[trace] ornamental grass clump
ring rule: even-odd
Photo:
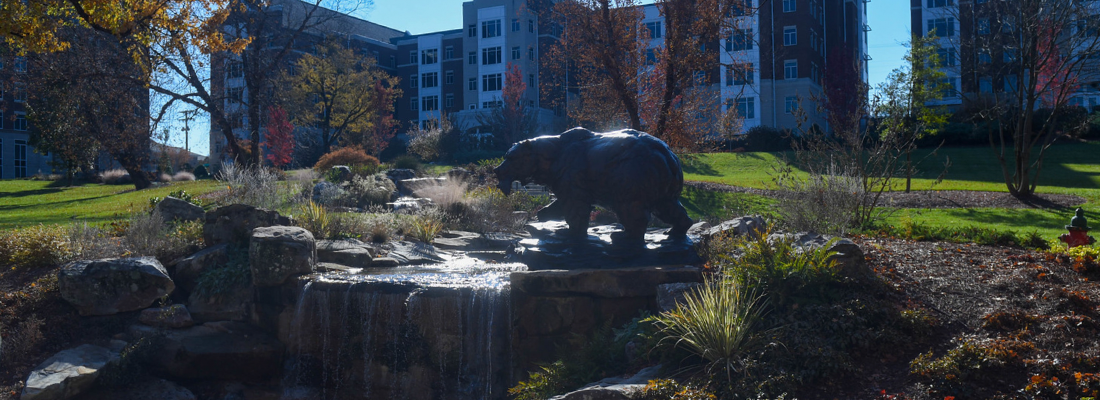
[[[322,205],[309,201],[300,206],[298,217],[299,226],[311,232],[317,240],[328,238],[331,231],[332,219]]]
[[[685,294],[683,301],[677,304],[676,308],[658,315],[657,320],[660,331],[666,336],[662,341],[689,352],[703,360],[706,374],[726,377],[726,381],[731,381],[742,369],[744,362],[765,346],[756,325],[765,311],[766,301],[757,292],[748,288],[736,280],[723,277],[706,278],[704,282],[697,290]]]
[[[829,295],[828,289],[841,279],[840,270],[833,257],[836,253],[828,250],[836,243],[834,239],[821,246],[797,246],[791,238],[780,235],[765,235],[753,237],[722,238],[718,240],[733,241],[726,245],[733,250],[729,253],[720,255],[718,264],[722,273],[737,280],[744,286],[753,287],[766,293],[776,306],[787,306],[794,298],[805,299],[824,299]]]

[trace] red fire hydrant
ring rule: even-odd
[[[1087,245],[1095,243],[1096,239],[1086,234],[1092,229],[1088,226],[1083,209],[1077,207],[1075,217],[1071,218],[1071,223],[1065,227],[1070,233],[1059,236],[1059,240],[1067,244],[1068,248]]]

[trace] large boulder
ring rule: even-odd
[[[372,258],[372,247],[356,239],[345,239],[341,240],[323,240],[317,242],[317,261],[321,262],[337,264],[358,268],[365,268],[370,266]]]
[[[166,375],[174,378],[193,380],[205,379],[234,380],[251,382],[266,381],[276,377],[282,369],[284,348],[276,339],[247,324],[239,322],[213,322],[183,330],[165,331],[142,325],[131,326],[130,333],[137,337],[158,336],[164,339],[153,361],[156,366]]]
[[[871,272],[867,266],[863,251],[856,243],[849,239],[836,237],[809,232],[801,232],[799,233],[781,233],[773,234],[768,237],[769,242],[780,240],[790,241],[795,246],[805,249],[818,249],[831,243],[827,251],[836,253],[830,258],[836,262],[843,275],[852,278],[860,278],[870,276]]]
[[[346,182],[352,179],[352,172],[349,166],[343,165],[336,165],[331,168],[330,172],[330,176],[338,183],[342,182]]]
[[[205,213],[202,207],[176,197],[168,196],[156,204],[155,210],[167,221],[175,220],[188,221],[203,220]]]
[[[440,263],[446,261],[440,255],[436,248],[428,244],[417,242],[399,241],[389,243],[392,247],[386,257],[396,260],[399,265],[416,265]]]
[[[127,258],[78,261],[65,265],[58,274],[58,283],[62,298],[76,307],[81,315],[108,315],[147,308],[156,300],[171,294],[175,287],[174,283],[163,266],[153,257]]]
[[[27,380],[21,396],[21,400],[57,400],[70,398],[80,394],[90,389],[99,375],[102,368],[113,362],[117,361],[119,354],[107,348],[88,344],[84,344],[75,348],[61,351],[40,364],[32,371]]]
[[[173,267],[170,272],[173,280],[179,288],[183,289],[185,293],[189,293],[194,290],[197,281],[205,270],[223,266],[229,262],[229,249],[228,244],[223,243],[208,247],[196,253],[184,258],[178,260],[173,263]]]
[[[180,303],[166,307],[150,308],[141,311],[139,317],[139,321],[144,324],[155,327],[175,329],[187,328],[194,325],[191,315],[186,307]]]
[[[722,233],[728,232],[733,235],[738,236],[748,236],[751,238],[758,238],[763,234],[767,232],[767,224],[763,217],[757,215],[752,216],[744,216],[723,222],[715,226],[711,226],[704,229],[698,234],[704,238],[710,238]]]
[[[193,291],[188,298],[188,309],[192,317],[199,322],[220,321],[245,321],[249,317],[254,296],[251,286],[242,286],[225,288],[219,292]]]
[[[411,179],[416,177],[415,171],[408,169],[390,169],[385,174],[387,178],[394,182],[396,182],[407,179]]]
[[[223,243],[236,244],[247,247],[253,230],[258,227],[281,226],[293,225],[293,219],[281,215],[276,211],[263,209],[241,204],[235,204],[221,207],[206,213],[203,231],[206,246],[212,246]]]
[[[298,227],[284,226],[259,227],[253,231],[249,248],[250,267],[252,272],[253,284],[258,287],[279,286],[290,276],[312,273],[316,262],[317,252],[314,237],[308,230]]]

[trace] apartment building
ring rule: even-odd
[[[49,154],[39,154],[29,144],[28,123],[26,115],[26,104],[29,95],[25,76],[34,71],[28,71],[28,61],[23,57],[0,54],[0,179],[24,178],[39,173],[52,173],[52,167],[48,164],[52,159]]]
[[[913,34],[934,35],[941,70],[945,73],[943,98],[930,104],[958,108],[967,101],[997,98],[1003,99],[1028,84],[1029,69],[1021,61],[1020,42],[1030,36],[1043,35],[1049,28],[1050,39],[1065,57],[1086,58],[1080,71],[1075,74],[1076,91],[1068,98],[1070,106],[1080,106],[1092,109],[1100,105],[1100,78],[1095,61],[1100,47],[1097,42],[1100,13],[1100,3],[1093,1],[1050,1],[1048,20],[1057,22],[1044,22],[1039,17],[1018,15],[1020,2],[998,2],[987,0],[910,0]],[[1018,24],[1030,24],[1034,26],[1023,27]]]
[[[525,82],[528,106],[537,113],[538,125],[547,129],[564,114],[562,109],[550,110],[548,96],[569,96],[566,90],[540,90],[539,62],[548,46],[562,34],[557,25],[540,21],[531,8],[548,5],[545,1],[512,0],[475,0],[462,2],[462,27],[416,35],[342,14],[324,31],[311,32],[297,46],[303,50],[326,35],[346,36],[349,46],[374,55],[380,68],[400,78],[403,95],[395,105],[395,118],[412,126],[425,124],[444,113],[455,116],[463,130],[478,131],[477,117],[501,102],[507,65],[517,65]],[[744,129],[762,125],[790,129],[798,126],[796,109],[803,107],[809,119],[802,128],[814,123],[825,128],[824,119],[812,101],[821,90],[830,52],[842,52],[861,67],[859,71],[836,71],[861,74],[866,81],[867,44],[866,0],[746,0],[745,7],[728,16],[739,25],[734,34],[709,48],[719,52],[720,71],[708,71],[709,83],[720,91],[725,110],[734,108],[745,118]],[[217,55],[213,62],[211,90],[216,93],[226,92],[229,112],[242,109],[241,99],[247,98],[239,65],[233,58]],[[643,24],[649,29],[652,48],[663,45],[665,22],[656,5],[643,5]],[[211,160],[216,163],[226,150],[219,129],[211,127]],[[304,4],[297,0],[284,0],[267,11],[274,17],[286,21],[291,8]],[[241,115],[238,126],[248,126]]]

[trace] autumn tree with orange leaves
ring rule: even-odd
[[[520,140],[527,139],[536,129],[536,116],[528,105],[528,100],[525,95],[527,87],[518,65],[508,62],[506,69],[505,80],[502,95],[501,102],[487,113],[478,114],[477,118],[480,125],[488,127],[495,136],[494,144],[503,149],[511,148],[512,144]]]

